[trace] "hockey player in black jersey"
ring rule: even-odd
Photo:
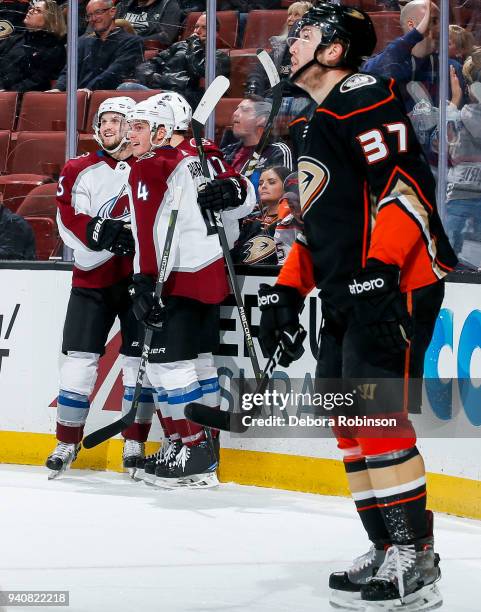
[[[442,600],[435,584],[440,575],[432,534],[432,513],[426,510],[426,485],[424,463],[416,445],[416,436],[407,412],[420,407],[419,385],[412,384],[422,378],[424,357],[444,294],[443,277],[457,264],[436,210],[434,181],[396,90],[395,82],[356,72],[364,57],[372,54],[377,40],[369,15],[352,7],[320,3],[303,16],[298,38],[290,39],[292,81],[310,94],[318,105],[310,119],[300,117],[293,124],[297,141],[300,194],[304,229],[291,250],[274,287],[260,286],[260,340],[265,354],[271,354],[281,339],[286,348],[281,364],[286,366],[302,354],[302,348],[291,343],[299,324],[298,313],[306,295],[316,286],[321,290],[323,321],[316,379],[380,379],[401,384],[383,397],[382,409],[397,417],[397,425],[381,433],[360,427],[354,432],[337,427],[335,431],[355,505],[372,545],[370,551],[357,559],[348,571],[331,575],[332,605],[347,609],[426,610],[441,606]],[[372,403],[380,402],[376,385],[372,385]]]

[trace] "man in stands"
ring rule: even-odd
[[[226,160],[237,172],[242,173],[251,157],[256,146],[259,142],[268,118],[272,105],[269,100],[256,100],[247,98],[242,100],[233,114],[232,123],[233,134],[239,141],[222,148]],[[291,170],[293,169],[293,160],[291,151],[287,144],[280,142],[276,142],[267,145],[260,159],[255,172],[250,179],[257,188],[259,177],[261,173],[265,168],[273,166],[284,166]]]
[[[78,47],[78,88],[83,90],[114,89],[126,78],[132,75],[136,66],[143,60],[143,45],[140,37],[126,33],[123,29],[116,27],[115,23],[116,11],[113,0],[92,0],[88,3],[86,13],[87,19],[93,31],[80,37]],[[57,80],[56,88],[48,91],[52,92],[66,91],[67,65]]]
[[[159,52],[157,56],[142,64],[137,68],[136,75],[141,85],[129,83],[121,85],[119,89],[136,89],[150,88],[174,91],[182,94],[194,108],[202,97],[204,89],[200,85],[200,80],[205,74],[205,44],[207,35],[206,14],[202,13],[196,22],[193,33],[189,38],[171,45],[169,49]],[[216,51],[216,74],[228,76],[229,72],[229,58],[224,52]]]
[[[163,45],[167,46],[173,43],[177,39],[180,29],[180,25],[182,13],[178,0],[119,0],[116,5],[117,9],[117,17],[125,19],[131,23],[138,35],[145,39],[156,39]]]

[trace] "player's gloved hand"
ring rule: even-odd
[[[135,253],[135,244],[129,224],[120,220],[114,220],[97,216],[96,215],[87,225],[86,237],[87,245],[91,250],[98,251],[105,249],[115,254],[121,256]]]
[[[235,208],[243,204],[247,196],[247,190],[245,182],[242,178],[228,177],[230,178],[216,179],[204,184],[199,188],[198,195],[198,203],[202,210],[221,211]]]
[[[272,287],[266,284],[261,284],[258,294],[258,305],[261,311],[261,317],[259,329],[259,339],[262,351],[265,357],[271,357],[282,340],[284,350],[279,360],[280,365],[287,367],[294,361],[300,358],[304,352],[303,343],[306,336],[306,332],[299,322],[299,314],[302,308],[304,300],[295,288],[282,285],[276,285]]]
[[[156,282],[154,278],[148,275],[142,274],[134,274],[133,278],[133,282],[129,287],[129,293],[133,303],[133,312],[136,318],[146,326],[154,331],[161,329],[166,318],[166,310],[164,304],[156,298],[154,291]]]
[[[353,317],[367,343],[373,343],[390,353],[399,353],[407,348],[413,333],[413,327],[412,320],[407,308],[405,296],[401,292],[399,286],[400,269],[394,265],[389,265],[375,259],[368,259],[366,267],[357,273],[349,285],[349,290],[353,299]]]

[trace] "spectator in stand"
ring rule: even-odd
[[[93,31],[84,35],[79,39],[78,50],[78,86],[80,90],[90,91],[100,89],[115,89],[125,79],[133,75],[135,68],[143,59],[143,45],[142,40],[139,36],[129,34],[115,24],[116,11],[112,0],[90,0],[87,6],[86,16]],[[56,88],[47,91],[54,92],[66,91],[67,68],[66,65],[58,79]]]
[[[221,147],[227,161],[237,172],[242,173],[251,158],[256,146],[259,142],[273,104],[268,100],[244,98],[233,113],[232,122],[232,128],[233,136],[239,140],[226,146]],[[284,166],[293,171],[293,160],[291,151],[287,144],[280,142],[273,142],[266,146],[257,165],[257,169],[250,178],[257,190],[260,173],[269,166]]]
[[[449,49],[448,47],[449,58],[453,59],[463,64],[466,59],[471,55],[474,47],[474,38],[471,32],[457,25],[450,25],[449,28]]]
[[[117,9],[117,17],[125,19],[131,23],[139,36],[143,39],[154,39],[164,46],[170,45],[177,40],[180,30],[180,26],[182,18],[182,12],[178,0],[119,0],[116,5]]]
[[[284,192],[279,202],[278,210],[279,220],[275,229],[274,238],[276,245],[277,258],[279,264],[284,263],[296,239],[298,232],[302,232],[304,225],[302,219],[298,180],[298,173],[296,172],[288,175],[284,181]]]
[[[248,265],[259,264],[278,264],[278,259],[276,247],[276,242],[274,237],[277,225],[280,219],[279,212],[279,203],[284,191],[284,181],[290,173],[290,169],[283,166],[275,166],[266,169],[262,172],[259,182],[259,204],[256,210],[242,221],[240,235],[232,252],[234,262]]]
[[[0,202],[0,260],[36,260],[35,240],[33,230],[27,221],[19,215],[13,213]]]
[[[78,22],[78,35],[80,36],[84,34],[86,30],[88,24],[86,16],[86,12],[87,0],[77,0]],[[68,0],[61,0],[58,4],[62,7],[63,13],[64,13],[65,21],[68,22]]]
[[[219,0],[217,4],[217,10],[236,10],[242,13],[247,13],[251,10],[281,9],[281,0]]]
[[[287,41],[288,37],[288,33],[294,25],[312,5],[310,2],[302,1],[296,2],[288,7],[286,23],[284,30],[279,36],[272,36],[269,40],[267,45],[271,50],[269,53],[276,67],[280,77],[285,82],[284,95],[292,95],[290,92],[294,87],[299,96],[303,91],[287,82],[290,74],[291,58]],[[245,96],[254,95],[265,96],[266,92],[269,88],[269,83],[264,68],[259,63],[248,77],[246,84]]]
[[[196,107],[204,92],[204,88],[200,84],[200,80],[205,76],[205,45],[207,33],[206,14],[202,13],[199,17],[194,28],[193,34],[186,40],[175,43],[168,49],[161,51],[153,58],[137,67],[136,76],[139,83],[124,83],[118,89],[125,90],[157,88],[176,92],[182,94],[188,101],[191,106]],[[229,57],[221,51],[216,51],[216,74],[228,76],[230,67]],[[217,31],[219,28],[219,23],[217,23]]]
[[[23,22],[29,7],[29,0],[2,0],[0,3],[0,41],[15,33],[17,34],[22,32],[25,28]]]
[[[64,40],[66,29],[65,22],[61,11],[54,0],[36,0],[31,4],[24,20],[26,30],[19,34],[14,34],[0,41],[0,91],[41,91],[50,86],[50,82],[57,77],[65,62],[66,58]]]
[[[362,67],[362,71],[386,77],[393,77],[399,86],[408,111],[412,109],[413,102],[406,90],[406,85],[411,81],[417,81],[423,83],[431,97],[435,106],[438,106],[439,64],[439,57],[436,51],[439,37],[439,8],[428,0],[413,0],[402,8],[400,15],[400,21],[404,34],[387,45],[383,51],[366,61]],[[464,82],[461,71],[461,65],[451,58],[448,63],[453,66],[464,88]]]

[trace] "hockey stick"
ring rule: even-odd
[[[184,411],[186,418],[196,423],[205,427],[214,428],[235,433],[245,433],[251,424],[245,424],[243,419],[246,416],[253,418],[261,413],[262,407],[257,405],[251,410],[245,413],[233,413],[229,411],[222,411],[196,402],[192,402],[186,406]],[[258,382],[253,395],[262,394],[266,391],[269,381],[285,349],[283,342],[280,341],[273,354],[269,359],[260,379]],[[296,332],[292,338],[293,344],[300,334],[305,338],[306,332],[301,326]]]
[[[119,419],[93,432],[85,437],[82,443],[85,448],[92,448],[112,437],[120,433],[134,422],[142,390],[143,382],[149,355],[152,338],[154,333],[151,328],[146,328],[143,342],[143,346],[132,403],[128,412]],[[155,288],[155,297],[157,301],[160,301],[164,284],[167,276],[167,266],[173,240],[181,194],[181,187],[174,187],[173,206],[169,218],[168,227],[161,259],[158,277]]]
[[[261,372],[256,353],[254,344],[244,306],[242,297],[237,280],[228,242],[220,213],[214,213],[213,218],[209,214],[212,224],[216,227],[227,268],[239,315],[245,339],[247,348],[253,369],[255,378],[259,380],[261,377]],[[193,115],[192,122],[192,130],[204,178],[207,183],[212,180],[205,151],[202,140],[202,130],[208,115],[205,114],[204,109],[203,98]],[[222,78],[228,83],[228,80],[223,77],[218,77],[215,81]]]

